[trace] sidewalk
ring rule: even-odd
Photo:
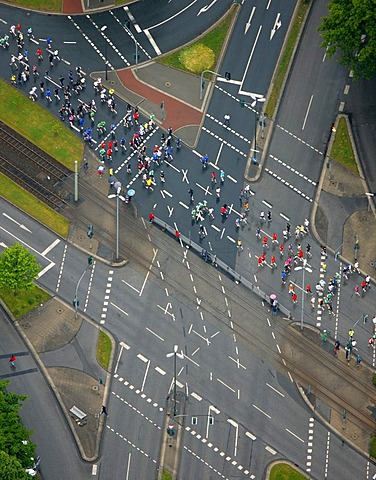
[[[27,342],[39,364],[44,375],[54,392],[71,430],[83,459],[87,461],[95,461],[99,454],[100,439],[104,424],[104,416],[100,414],[102,405],[106,405],[110,384],[110,374],[99,365],[96,358],[96,348],[99,330],[99,326],[80,315],[76,318],[73,309],[54,297],[47,302],[23,317],[16,325]],[[86,423],[82,426],[75,422],[69,411],[74,405],[86,414]],[[114,347],[114,342],[108,333],[111,339]]]

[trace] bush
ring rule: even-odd
[[[373,385],[376,386],[376,373],[374,373],[372,379]]]

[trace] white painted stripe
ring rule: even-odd
[[[253,404],[252,406],[257,410],[261,412],[260,413],[264,414],[266,416],[270,419],[271,419],[271,416],[266,413],[258,407],[257,406]]]
[[[272,455],[276,455],[277,452],[269,446],[266,446],[265,449],[266,450],[272,454]]]
[[[280,392],[272,386],[270,384],[266,383],[266,385],[278,394],[283,397],[285,397],[285,395]]]
[[[41,254],[42,256],[46,256],[54,247],[60,243],[60,239],[57,238],[57,239],[48,246]]]
[[[95,475],[97,475],[97,473],[98,465],[96,464],[92,466],[92,473],[93,477]]]
[[[137,357],[142,361],[145,363],[149,362],[148,361],[148,359],[141,354],[137,354]]]
[[[199,401],[202,401],[202,397],[195,392],[192,392],[191,395],[192,397]]]
[[[120,346],[126,349],[127,350],[131,349],[130,348],[130,346],[123,342],[120,342]]]
[[[148,29],[145,29],[144,32],[150,43],[157,54],[157,55],[161,55],[162,53],[159,48],[155,41],[151,35]]]
[[[40,271],[37,277],[38,279],[42,277],[46,272],[55,266],[55,264],[56,263],[52,262],[50,264],[45,267],[42,271]]]
[[[251,433],[247,431],[246,433],[245,431],[245,435],[253,440],[256,440],[256,436]]]
[[[298,436],[288,429],[286,427],[286,431],[299,440],[303,443],[304,443],[304,440],[302,439]]]
[[[148,331],[162,341],[163,341],[165,340],[153,331],[147,327],[146,328],[147,332]]]
[[[156,368],[155,366],[155,370],[159,373],[164,376],[166,373],[164,370],[157,366]]]

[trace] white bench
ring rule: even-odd
[[[77,407],[75,406],[73,406],[70,410],[71,413],[76,422],[79,426],[82,426],[86,424],[86,420],[85,419],[87,415]]]

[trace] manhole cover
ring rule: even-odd
[[[115,85],[115,81],[111,81],[111,83],[110,81],[111,85]]]
[[[171,85],[171,83],[170,82],[166,82],[165,85],[166,87],[170,87]]]
[[[60,314],[63,313],[64,310],[61,308],[59,308],[55,311],[58,311],[56,312]]]
[[[92,390],[94,391],[98,391],[98,385],[94,385],[93,387],[92,385]]]

